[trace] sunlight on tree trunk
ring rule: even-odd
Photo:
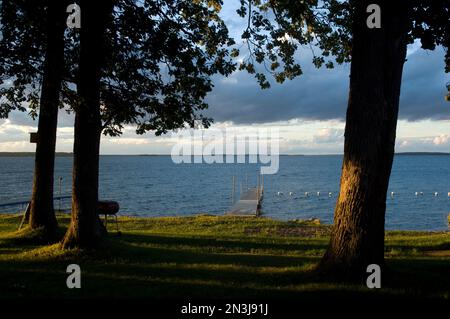
[[[370,1],[358,1],[356,5],[354,26],[349,98],[346,121],[344,154],[339,197],[336,204],[332,237],[328,248],[319,266],[320,271],[359,277],[365,271],[368,265],[373,263],[384,266],[384,232],[387,190],[393,161],[403,65],[405,61],[407,44],[407,9],[399,2],[385,1],[381,3],[382,24],[380,29],[369,29],[366,25],[366,8]]]

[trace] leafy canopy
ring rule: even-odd
[[[237,14],[248,23],[241,36],[243,44],[239,46],[229,37],[227,27],[219,15],[222,4],[222,0],[116,0],[111,24],[108,28],[108,55],[102,78],[101,101],[104,132],[111,135],[119,135],[125,123],[135,125],[139,134],[151,130],[159,134],[188,125],[192,127],[199,124],[208,127],[212,120],[202,116],[201,111],[207,108],[204,98],[213,89],[212,74],[228,75],[235,70],[234,58],[240,57],[242,51],[247,51],[237,67],[254,75],[262,88],[271,87],[266,75],[271,74],[278,83],[302,75],[302,69],[297,57],[301,48],[309,48],[313,54],[312,63],[317,67],[333,68],[335,64],[339,64],[351,61],[352,20],[355,0],[305,0],[301,1],[279,0],[241,0]],[[12,110],[24,111],[27,103],[34,117],[39,104],[39,97],[45,51],[45,12],[50,0],[3,0],[1,10],[0,75],[0,117],[6,118]],[[424,49],[433,50],[437,45],[446,49],[445,59],[446,73],[450,71],[449,40],[449,18],[450,2],[446,0],[411,0],[405,1],[405,9],[410,11],[409,43],[419,38]],[[67,69],[63,78],[62,103],[69,110],[76,109],[77,102],[76,87],[79,47],[79,37],[76,30],[67,30],[65,38],[66,46],[65,60]]]
[[[340,64],[351,61],[353,15],[356,0],[343,1],[339,0],[304,0],[300,1],[280,0],[241,0],[237,14],[247,20],[247,27],[241,34],[246,50],[245,57],[238,67],[254,75],[263,89],[271,86],[265,74],[271,74],[277,82],[282,83],[287,79],[292,79],[302,74],[302,69],[296,57],[301,53],[300,48],[306,48],[312,51],[312,63],[319,68],[323,66],[333,68],[335,63]],[[436,46],[442,46],[446,49],[445,64],[446,73],[450,71],[450,56],[448,51],[450,39],[450,2],[446,0],[409,0],[404,2],[405,12],[409,12],[409,24],[408,37],[409,43],[413,43],[415,39],[419,39],[423,49],[434,50]],[[232,49],[232,56],[238,57],[243,46]]]
[[[116,0],[112,18],[107,30],[108,51],[106,67],[102,71],[101,106],[105,134],[118,135],[125,124],[135,124],[139,134],[151,130],[159,134],[187,125],[192,126],[200,124],[206,127],[211,123],[211,119],[203,117],[199,112],[207,107],[204,98],[214,87],[210,77],[217,73],[228,76],[236,67],[229,56],[228,46],[235,44],[228,34],[228,30],[218,14],[221,8],[222,1],[142,0]],[[0,45],[0,80],[0,117],[7,117],[12,110],[25,111],[24,103],[28,103],[32,113],[36,115],[42,78],[45,47],[45,12],[51,2],[45,0],[17,1],[5,0],[1,10],[3,38]],[[76,90],[80,43],[77,29],[66,31],[65,39],[66,45],[65,59],[67,68],[63,80],[62,101],[69,110],[76,110],[78,104]]]

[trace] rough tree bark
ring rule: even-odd
[[[377,1],[381,8],[381,29],[369,29],[366,24],[366,20],[369,15],[365,10],[372,1],[355,1],[352,55],[349,98],[346,119],[344,155],[339,195],[334,214],[334,224],[329,246],[319,266],[319,270],[348,277],[360,278],[369,264],[384,265],[384,233],[386,202],[386,195],[393,161],[402,73],[406,55],[407,43],[408,11],[404,1]]]
[[[54,236],[57,227],[57,223],[54,211],[53,199],[54,177],[54,165],[57,121],[59,101],[64,63],[64,42],[65,20],[65,9],[64,1],[50,1],[47,13],[47,26],[46,30],[47,38],[47,43],[39,113],[38,132],[38,139],[36,147],[35,162],[32,196],[29,220],[29,224],[30,228],[34,229],[42,227],[47,235]]]
[[[106,51],[105,46],[105,34],[108,21],[112,13],[113,0],[90,1],[86,0],[80,3],[81,13],[80,57],[78,85],[77,87],[79,104],[76,108],[73,174],[72,197],[72,208],[71,223],[63,241],[63,248],[74,247],[93,248],[100,242],[106,231],[101,223],[97,212],[98,194],[99,156],[100,139],[102,128],[100,112],[100,80]]]

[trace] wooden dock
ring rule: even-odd
[[[240,198],[230,209],[230,210],[225,213],[225,215],[240,216],[258,216],[260,211],[261,203],[263,196],[263,188],[257,188],[251,188],[244,192],[243,193]]]

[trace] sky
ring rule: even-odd
[[[215,119],[213,127],[218,129],[231,128],[243,133],[259,128],[278,129],[280,137],[280,154],[343,154],[345,117],[348,95],[350,64],[344,64],[331,70],[315,68],[311,62],[311,53],[309,49],[300,49],[296,58],[301,64],[304,74],[298,78],[278,85],[271,80],[272,88],[262,91],[253,77],[243,72],[236,72],[226,78],[214,76],[214,89],[207,97],[209,108],[204,114]],[[397,134],[396,152],[415,152],[419,151],[440,152],[450,152],[450,103],[444,99],[447,92],[445,84],[450,81],[450,75],[444,73],[444,48],[438,48],[433,51],[420,50],[420,43],[416,42],[408,47],[407,60],[404,67]],[[151,133],[142,136],[136,135],[134,127],[126,127],[121,138],[102,137],[101,154],[170,154],[175,141],[171,135],[158,137]],[[29,143],[29,132],[37,131],[37,121],[33,121],[26,113],[13,112],[8,119],[0,119],[0,152],[10,152],[35,151],[35,145]],[[59,115],[57,151],[71,152],[73,148],[73,126],[74,116],[61,111]],[[234,13],[237,2],[230,2],[224,7],[222,15],[230,30],[231,35],[237,36],[245,23]]]

